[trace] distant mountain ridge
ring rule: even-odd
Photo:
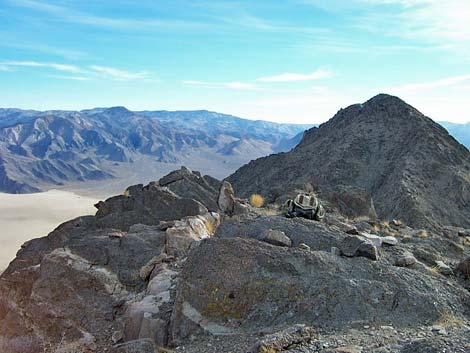
[[[447,129],[450,134],[461,143],[468,148],[470,148],[470,122],[465,124],[454,123],[442,121],[438,123]]]
[[[309,125],[279,124],[262,121],[253,121],[207,111],[180,111],[176,112],[160,111],[133,112],[123,107],[112,107],[77,111],[42,111],[11,109],[0,109],[0,191],[12,193],[33,192],[69,183],[110,179],[125,179],[124,174],[132,174],[132,180],[127,180],[124,184],[148,178],[155,179],[181,163],[200,169],[211,168],[210,173],[222,178],[251,159],[292,148],[293,138],[306,129]]]

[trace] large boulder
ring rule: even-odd
[[[177,220],[187,216],[194,216],[204,214],[208,212],[205,206],[190,195],[183,193],[180,195],[175,193],[167,188],[152,183],[146,186],[137,185],[127,189],[124,195],[116,196],[109,199],[96,205],[98,209],[96,216],[97,225],[104,227],[111,227],[126,230],[132,225],[139,223],[150,225],[158,225],[160,221]]]
[[[253,239],[229,238],[212,238],[201,241],[199,246],[191,251],[184,265],[179,283],[170,334],[174,343],[198,333],[226,334],[246,331],[253,332],[282,325],[313,323],[317,326],[344,328],[353,323],[391,324],[397,326],[431,322],[437,320],[443,310],[451,309],[464,313],[470,309],[468,294],[462,287],[451,285],[433,275],[394,266],[387,262],[374,262],[360,257],[354,258],[339,257],[323,251],[304,251],[293,248],[275,247]]]
[[[185,167],[181,167],[181,169],[174,171],[163,177],[158,181],[158,185],[165,187],[184,198],[188,198],[196,200],[205,206],[209,211],[218,212],[219,208],[218,201],[219,190],[221,183],[216,179],[209,176],[203,176],[198,172],[194,172]]]

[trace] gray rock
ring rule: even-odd
[[[298,247],[299,249],[307,251],[311,251],[311,248],[307,245],[303,243],[300,243]]]
[[[274,328],[279,325],[290,325],[312,321],[318,326],[344,328],[356,322],[366,322],[370,325],[381,325],[385,322],[396,327],[436,321],[445,307],[452,303],[453,309],[462,312],[468,305],[466,290],[456,284],[445,283],[438,277],[418,271],[405,271],[384,261],[372,262],[362,258],[347,259],[335,256],[323,251],[308,252],[274,247],[252,239],[230,238],[210,238],[202,241],[190,253],[183,267],[178,285],[170,332],[171,341],[178,341],[203,333],[221,334],[247,332],[254,333]],[[440,291],[438,296],[428,294]]]
[[[193,172],[183,166],[180,170],[172,172],[168,175],[160,179],[158,183],[162,186],[164,186],[181,197],[195,200],[201,203],[211,212],[219,212],[218,200],[219,192],[219,187],[215,188],[217,186],[213,179],[204,178],[197,172]]]
[[[373,234],[361,232],[360,233],[359,235],[364,238],[371,242],[376,248],[380,248],[382,246],[383,238]]]
[[[219,191],[218,201],[218,205],[222,212],[223,212],[228,215],[233,215],[234,211],[235,203],[235,198],[234,191],[231,184],[227,181],[223,181]]]
[[[160,221],[166,221],[177,220],[187,216],[194,216],[204,214],[208,212],[207,208],[202,204],[194,199],[185,196],[181,197],[167,189],[149,185],[145,187],[131,188],[132,193],[113,197],[105,201],[100,203],[96,217],[96,223],[103,227],[109,227],[118,228],[122,230],[128,230],[130,226],[139,223],[147,225],[158,225]]]
[[[148,339],[141,339],[137,340],[131,341],[120,344],[113,347],[110,352],[113,353],[156,353],[156,348],[152,340]]]
[[[394,246],[398,244],[398,241],[396,237],[390,236],[386,236],[381,238],[382,239],[382,243],[390,246]]]
[[[470,257],[468,257],[460,262],[457,267],[457,271],[467,279],[470,279]]]
[[[403,267],[408,267],[414,265],[417,261],[413,254],[409,252],[405,252],[397,257],[395,264],[396,266]]]
[[[286,236],[284,232],[279,230],[268,229],[264,234],[261,239],[263,241],[270,244],[278,246],[283,246],[288,247],[292,246],[292,242],[290,238]]]
[[[444,274],[445,275],[453,275],[453,270],[446,264],[442,261],[438,261],[440,260],[436,261],[435,260],[435,264],[440,273]]]
[[[373,260],[378,260],[379,255],[377,248],[370,240],[362,239],[358,236],[349,235],[341,241],[340,246],[341,254],[347,257],[354,257],[359,256],[366,257]]]
[[[249,350],[249,353],[279,352],[280,352],[294,345],[298,345],[308,343],[316,337],[316,333],[314,329],[305,325],[299,324],[286,329],[264,337]]]

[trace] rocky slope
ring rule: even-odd
[[[367,218],[372,212],[370,198],[362,197],[350,205],[359,217],[346,219],[342,214],[341,195],[327,205],[328,215],[323,223],[304,219],[286,219],[274,205],[262,209],[251,208],[244,200],[236,199],[231,184],[182,168],[146,186],[136,185],[128,188],[125,193],[97,204],[96,216],[83,217],[64,223],[46,237],[33,240],[23,245],[16,258],[0,277],[0,351],[5,353],[54,352],[136,352],[143,353],[166,352],[292,352],[376,352],[467,352],[470,345],[470,262],[470,231],[462,228],[446,228],[444,232],[415,230],[398,221],[387,223]]]
[[[89,109],[81,112],[65,111],[52,111],[42,112],[13,109],[0,109],[0,191],[12,193],[34,192],[72,182],[97,181],[108,179],[127,179],[126,170],[132,170],[132,180],[146,180],[150,169],[153,178],[160,176],[177,165],[188,162],[202,167],[211,163],[211,173],[223,177],[250,160],[280,150],[286,150],[293,147],[291,139],[307,127],[300,125],[284,125],[259,121],[251,121],[221,114],[204,111],[186,112],[132,112],[122,107]]]
[[[309,182],[325,194],[347,185],[361,188],[372,195],[375,208],[379,217],[386,219],[399,218],[416,227],[449,225],[470,226],[470,152],[449,135],[446,130],[398,98],[382,94],[375,97],[363,104],[356,104],[341,110],[328,122],[306,132],[300,144],[292,151],[258,159],[242,167],[228,179],[240,195],[245,196],[255,192],[271,197],[294,184],[300,185]]]

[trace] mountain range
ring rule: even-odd
[[[77,111],[40,111],[13,109],[0,109],[0,191],[11,193],[29,193],[73,183],[79,188],[103,186],[110,188],[109,192],[116,192],[125,185],[135,182],[152,180],[183,164],[209,172],[218,177],[225,177],[249,160],[273,153],[291,149],[297,144],[308,125],[280,124],[262,121],[253,121],[207,111],[150,111],[134,112],[122,107],[114,107]],[[97,182],[105,180],[105,184]]]

